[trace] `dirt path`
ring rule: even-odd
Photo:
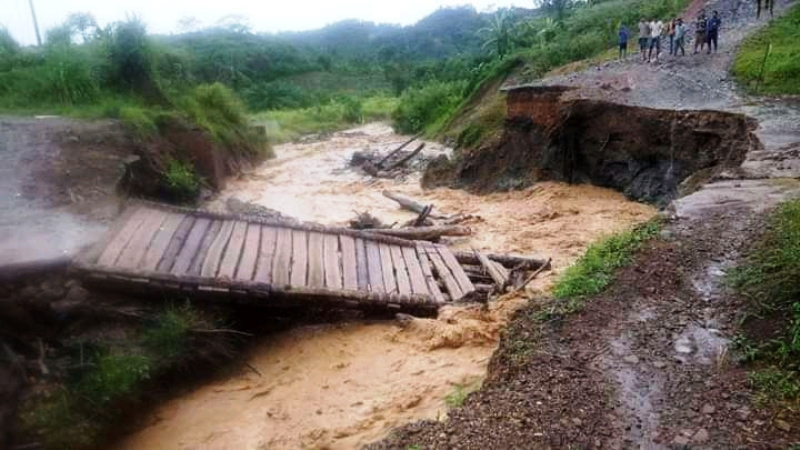
[[[357,322],[300,328],[269,338],[256,347],[246,360],[264,376],[244,372],[201,388],[158,409],[152,425],[119,444],[123,449],[356,448],[385,437],[389,430],[417,420],[444,418],[448,408],[445,398],[460,386],[471,386],[482,379],[506,320],[526,299],[520,296],[492,302],[486,312],[474,307],[443,308],[438,318],[372,323]],[[654,214],[654,208],[628,201],[619,193],[590,186],[571,186],[547,182],[526,190],[480,197],[451,189],[421,190],[418,174],[401,181],[373,180],[347,167],[352,152],[369,148],[386,151],[406,139],[382,124],[375,124],[340,133],[321,143],[279,145],[276,158],[230,186],[211,207],[222,208],[229,196],[271,207],[305,220],[342,225],[358,211],[368,210],[388,223],[413,218],[379,193],[386,188],[435,204],[438,211],[480,216],[470,224],[476,234],[473,238],[456,242],[457,246],[553,256],[555,270],[534,281],[531,293],[545,289],[559,271],[574,261],[598,236],[645,220]],[[429,142],[430,156],[448,150]]]
[[[131,153],[130,145],[119,126],[111,122],[86,122],[53,118],[0,118],[0,189],[3,193],[0,197],[0,262],[7,263],[25,262],[62,256],[93,242],[94,237],[105,229],[105,223],[117,213],[114,190],[121,160]]]

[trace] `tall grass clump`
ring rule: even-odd
[[[733,67],[733,74],[742,85],[750,91],[768,94],[800,94],[800,50],[797,43],[800,38],[800,5],[795,5],[785,16],[772,20],[769,25],[747,38],[740,47],[735,57]]]
[[[464,97],[467,80],[449,82],[435,81],[422,86],[409,88],[402,94],[398,105],[392,114],[393,123],[396,130],[402,133],[415,133],[423,131],[437,123],[445,120],[449,115],[460,103]]]
[[[758,348],[755,359],[760,360],[760,367],[751,374],[751,380],[755,386],[770,398],[785,401],[800,402],[800,200],[793,200],[783,204],[769,217],[767,228],[762,238],[756,243],[743,264],[729,274],[731,285],[748,300],[752,320],[771,324],[769,328],[774,330],[771,336],[755,335],[754,339],[761,340],[754,343]],[[749,326],[746,320],[744,327],[748,331]]]
[[[553,290],[554,297],[561,299],[576,300],[601,293],[613,280],[616,270],[630,263],[636,253],[646,241],[656,236],[660,228],[660,224],[654,219],[630,230],[617,233],[590,245],[584,255],[559,278]]]

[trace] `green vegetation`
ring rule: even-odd
[[[751,319],[744,324],[745,330],[750,330],[751,337],[738,339],[737,346],[750,360],[757,362],[757,368],[751,375],[751,381],[767,398],[795,402],[800,400],[800,332],[800,244],[800,201],[794,200],[783,204],[770,216],[768,227],[763,237],[753,248],[745,263],[729,274],[731,284],[749,300]],[[772,331],[768,337],[758,330],[758,323],[767,323]]]
[[[660,224],[654,219],[630,230],[618,233],[610,236],[590,245],[584,255],[572,266],[567,269],[557,282],[553,290],[555,297],[562,299],[576,300],[600,293],[613,281],[616,270],[630,263],[637,250],[641,247],[643,243],[657,235],[660,229]]]
[[[119,422],[128,413],[151,394],[154,381],[163,374],[186,367],[185,361],[192,358],[192,353],[204,351],[192,336],[192,332],[209,326],[200,313],[187,305],[181,306],[169,306],[159,313],[138,333],[133,333],[118,341],[90,345],[89,357],[75,370],[62,388],[44,397],[30,400],[25,406],[21,416],[23,427],[37,434],[43,445],[49,449],[95,448],[102,442],[109,430],[120,426]],[[84,343],[80,343],[82,353]]]
[[[465,385],[459,384],[455,385],[452,392],[451,392],[445,396],[445,404],[450,408],[454,408],[462,406],[468,395],[480,389],[481,385],[481,381],[479,380]]]
[[[800,34],[800,5],[795,5],[786,15],[770,22],[770,24],[745,40],[739,49],[734,61],[733,72],[737,79],[749,90],[767,94],[800,94],[800,49],[797,44]]]

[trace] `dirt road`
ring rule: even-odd
[[[96,235],[105,229],[105,223],[117,213],[114,191],[121,160],[130,154],[130,145],[119,126],[112,122],[84,122],[51,117],[37,118],[0,118],[0,189],[3,193],[0,197],[0,262],[13,263],[52,258],[70,254],[82,246],[92,243]]]

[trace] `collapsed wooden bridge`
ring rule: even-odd
[[[144,289],[202,294],[222,300],[236,300],[277,307],[310,306],[367,309],[388,309],[413,312],[434,311],[444,304],[472,299],[477,290],[454,255],[444,246],[400,239],[368,232],[265,221],[247,216],[229,215],[149,203],[135,203],[127,208],[103,240],[77,257],[73,266],[89,280],[127,290]]]

